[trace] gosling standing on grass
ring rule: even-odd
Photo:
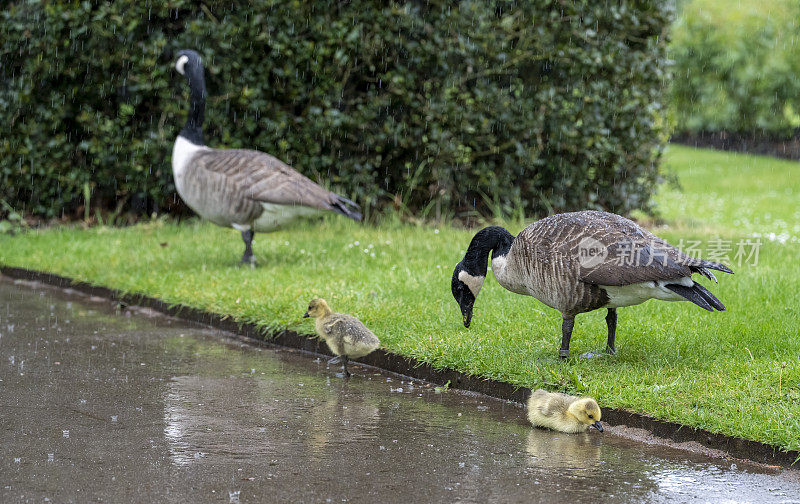
[[[379,348],[380,341],[361,321],[350,315],[333,312],[324,299],[316,298],[311,301],[303,318],[314,317],[316,330],[319,336],[323,338],[332,352],[342,360],[344,375],[349,378],[350,374],[347,369],[348,358],[360,358]]]
[[[600,422],[601,414],[600,408],[594,399],[587,397],[580,398],[562,393],[551,393],[541,389],[533,392],[528,401],[528,418],[534,426],[547,428],[568,433],[584,432],[591,426],[602,432],[603,428]]]

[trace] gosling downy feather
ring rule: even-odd
[[[600,422],[601,416],[600,408],[594,399],[587,397],[582,398],[560,393],[552,393],[538,388],[528,399],[528,418],[533,425],[567,433],[585,432],[589,427],[593,427],[602,432],[604,430]]]
[[[333,312],[324,299],[316,298],[309,303],[308,309],[302,318],[315,317],[315,327],[317,334],[325,340],[332,353],[342,358],[344,376],[351,376],[346,367],[349,358],[355,359],[362,357],[377,349],[380,344],[379,339],[359,320],[351,315]]]
[[[203,68],[200,55],[191,49],[177,52],[176,70],[186,77],[190,90],[190,107],[186,123],[175,141],[172,157],[173,174],[177,191],[186,204],[200,216],[218,225],[239,230],[245,243],[245,251],[241,262],[253,264],[252,240],[255,231],[264,232],[275,230],[299,217],[312,215],[324,211],[332,211],[358,221],[362,218],[357,204],[322,187],[273,156],[259,151],[238,149],[213,149],[204,145],[202,132],[206,93]]]
[[[719,263],[688,256],[662,239],[648,232],[630,220],[615,214],[596,211],[581,211],[554,215],[533,223],[515,237],[505,229],[497,226],[484,228],[474,236],[462,261],[457,264],[451,282],[452,292],[461,309],[464,326],[469,327],[475,300],[485,279],[488,259],[490,251],[493,274],[502,287],[512,292],[533,297],[562,313],[562,342],[558,353],[561,358],[568,357],[575,315],[607,307],[608,353],[615,352],[616,308],[638,304],[650,299],[673,301],[688,300],[709,311],[725,311],[725,306],[703,286],[692,279],[694,272],[716,281],[711,270],[733,273],[730,269]]]

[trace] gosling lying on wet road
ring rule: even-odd
[[[589,427],[593,427],[602,432],[604,430],[600,422],[601,416],[600,408],[594,399],[587,397],[580,398],[562,393],[551,393],[541,389],[536,389],[528,400],[528,418],[533,425],[567,433],[585,432]]]
[[[531,224],[515,237],[504,228],[495,226],[482,229],[473,238],[462,261],[454,269],[451,284],[452,293],[461,308],[464,326],[469,327],[475,300],[485,280],[488,256],[492,252],[492,271],[499,284],[511,292],[532,296],[562,313],[562,342],[559,351],[559,358],[567,358],[576,314],[607,307],[608,353],[614,353],[618,307],[635,305],[650,299],[673,301],[688,300],[709,311],[725,311],[725,306],[704,287],[691,278],[695,272],[717,282],[711,270],[733,273],[730,269],[719,263],[688,256],[662,239],[648,232],[630,220],[615,214],[596,211],[581,211],[554,215]]]
[[[303,318],[314,317],[316,331],[326,342],[331,351],[342,359],[344,375],[349,378],[350,374],[347,369],[348,358],[357,358],[367,355],[379,347],[380,341],[362,322],[353,316],[341,313],[334,313],[324,299],[316,298],[311,301]]]

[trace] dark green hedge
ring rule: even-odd
[[[45,216],[77,213],[89,194],[93,206],[171,207],[175,198],[170,165],[171,143],[185,120],[187,92],[184,81],[173,69],[173,54],[182,47],[196,48],[204,55],[210,97],[207,109],[206,142],[212,146],[257,148],[272,153],[371,209],[395,204],[424,216],[521,211],[530,214],[590,207],[624,212],[646,207],[658,178],[658,164],[664,132],[665,31],[672,15],[670,2],[614,1],[451,2],[440,0],[399,2],[258,0],[239,6],[230,2],[174,0],[167,3],[125,0],[115,2],[13,1],[0,20],[0,197],[16,209]]]

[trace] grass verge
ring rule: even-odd
[[[796,162],[671,146],[665,161],[684,189],[665,188],[657,199],[664,221],[652,230],[672,242],[710,254],[727,255],[736,274],[708,287],[728,306],[728,312],[710,314],[688,303],[649,302],[620,311],[616,356],[559,362],[555,359],[560,338],[560,315],[535,300],[507,292],[492,280],[487,281],[476,303],[472,327],[465,330],[449,290],[451,269],[460,260],[473,232],[390,222],[372,228],[332,217],[256,237],[255,250],[262,266],[254,270],[235,267],[243,246],[236,232],[199,222],[179,225],[156,221],[128,228],[55,228],[13,236],[0,234],[0,263],[54,273],[129,292],[141,293],[223,314],[270,329],[287,327],[310,334],[314,327],[300,318],[312,296],[326,297],[334,309],[358,315],[379,336],[385,349],[440,366],[529,387],[559,387],[596,397],[602,405],[626,409],[694,427],[768,443],[790,450],[800,450],[800,338],[798,332],[800,277],[796,264],[800,255],[800,179]],[[605,344],[604,311],[578,316],[571,349],[573,355],[601,351]],[[750,254],[754,247],[739,242],[760,240],[756,258]],[[508,230],[518,233],[523,223],[511,223]]]

